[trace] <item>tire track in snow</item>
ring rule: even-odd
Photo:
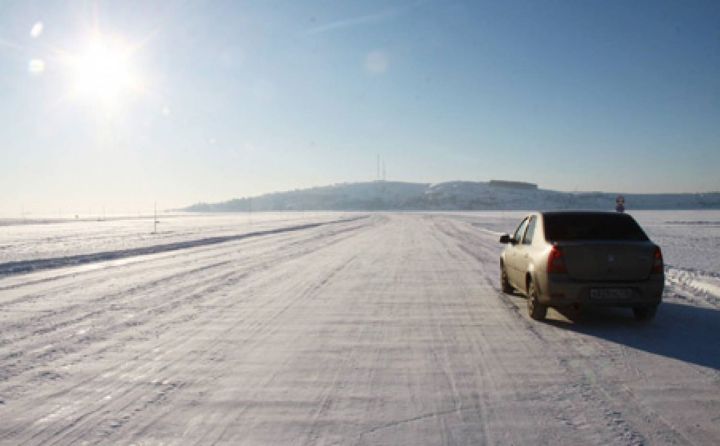
[[[353,253],[350,258],[338,266],[333,266],[329,272],[322,271],[316,272],[306,277],[300,277],[299,284],[297,274],[289,274],[280,270],[280,277],[275,277],[271,280],[264,280],[258,288],[258,292],[267,292],[266,287],[285,289],[291,287],[295,293],[299,292],[299,296],[294,297],[292,301],[281,307],[280,311],[276,312],[272,318],[258,318],[258,322],[255,326],[269,329],[261,332],[254,332],[247,338],[250,343],[244,346],[246,354],[255,352],[263,346],[263,342],[279,330],[283,324],[275,323],[272,327],[270,323],[281,317],[292,308],[302,308],[302,303],[311,300],[317,292],[327,285],[338,272],[348,267],[358,255]],[[205,425],[203,431],[194,442],[184,438],[182,444],[216,444],[221,443],[228,432],[245,413],[253,406],[254,397],[252,393],[247,399],[248,403],[233,413],[227,414],[219,414],[212,413],[208,416],[203,414],[204,424],[210,425],[209,430]],[[159,422],[168,416],[173,415],[173,411],[169,408],[154,416],[151,420],[140,428],[134,437],[141,438]],[[245,383],[255,388],[262,388],[275,379],[277,373],[262,376],[260,382]],[[330,262],[321,257],[319,261],[331,265],[338,260],[330,258]],[[313,269],[317,270],[317,263],[312,261]],[[223,379],[224,375],[220,374],[214,379]],[[355,237],[367,231],[353,233]],[[381,225],[385,219],[377,219]],[[322,250],[325,251],[330,245],[325,245]],[[242,402],[242,398],[236,400]]]
[[[523,305],[519,308],[499,289],[499,278],[486,276],[489,284],[497,291],[497,295],[518,318],[521,324],[541,341],[548,355],[552,355],[565,370],[568,377],[573,377],[567,387],[557,389],[562,396],[559,400],[567,407],[562,419],[575,429],[588,429],[596,422],[588,418],[587,413],[597,412],[605,421],[605,425],[614,435],[602,441],[618,442],[622,444],[645,444],[649,440],[639,430],[647,431],[655,441],[669,442],[673,444],[695,444],[672,423],[645,404],[625,385],[607,380],[599,373],[597,363],[618,359],[626,363],[631,358],[626,347],[591,341],[585,337],[567,336],[566,332],[547,325],[531,321],[521,313]],[[456,222],[443,226],[442,231],[458,240],[462,250],[485,264],[498,257],[500,250],[496,248],[492,256],[487,254],[480,256],[468,249],[467,245],[479,244],[484,253],[493,252],[492,240],[476,240],[469,229]],[[578,395],[586,408],[580,409],[574,404],[568,404],[569,400],[577,399]],[[627,369],[635,375],[642,372],[631,364]],[[563,350],[556,349],[557,345],[563,345]],[[454,228],[448,232],[447,227]]]
[[[345,238],[351,236],[351,232],[346,234],[346,231],[338,231],[332,235],[340,234],[342,235],[341,239],[329,242],[325,239],[328,234],[323,234],[318,238],[314,238],[309,241],[316,243],[323,242],[325,246],[329,246],[340,241]],[[283,260],[275,254],[267,258],[264,267],[262,263],[259,265],[254,265],[254,269],[261,271],[272,265],[278,266],[283,264]],[[302,243],[297,245],[297,248],[290,254],[286,256],[286,260],[291,260],[299,255],[303,255],[310,252]],[[82,382],[77,385],[62,391],[48,396],[52,397],[58,397],[77,389],[81,386],[86,386],[89,382]],[[232,287],[235,282],[227,282],[227,277],[219,281],[209,280],[207,284],[219,283],[221,287]],[[113,393],[112,385],[103,390],[99,390],[99,393],[106,393],[109,395]],[[118,371],[109,375],[106,374],[101,377],[105,380],[108,380],[113,375],[117,375],[121,372]],[[151,369],[153,362],[151,361],[146,364],[146,368]],[[223,311],[223,310],[220,306],[213,311],[216,313]],[[191,319],[185,318],[179,322],[188,323]],[[192,340],[192,336],[186,338],[187,342]],[[182,345],[176,345],[175,349],[182,348]],[[80,422],[86,414],[85,414],[77,421]],[[176,344],[178,343],[172,340],[169,342]],[[166,350],[165,355],[170,354],[170,352]],[[232,303],[226,306],[232,307]],[[78,408],[78,410],[85,410],[82,408]],[[357,228],[357,224],[353,227]],[[241,276],[245,276],[245,274],[241,274]],[[200,290],[204,292],[208,290]],[[137,359],[142,361],[142,358]],[[155,360],[159,359],[157,356]],[[243,277],[237,277],[240,279]]]
[[[662,357],[643,362],[647,355],[632,348],[558,326],[529,322],[520,308],[524,300],[501,294],[497,281],[497,243],[462,220],[446,216],[392,215],[373,217],[340,236],[308,234],[263,247],[268,257],[240,262],[232,245],[215,253],[233,258],[233,262],[190,275],[177,287],[154,293],[165,284],[134,292],[118,304],[154,310],[138,328],[110,329],[105,340],[84,351],[62,355],[49,362],[54,369],[73,364],[56,380],[26,391],[21,401],[9,400],[0,409],[0,443],[57,444],[95,443],[238,444],[560,444],[707,443],[709,438],[675,415],[669,388],[652,400],[638,382],[666,379],[657,369],[677,367],[692,372],[690,365]],[[687,395],[700,397],[699,389],[717,389],[692,377]],[[199,252],[189,249],[187,262],[170,263],[175,271],[192,263]],[[705,394],[708,416],[712,416],[713,393]],[[111,269],[113,276],[133,268],[128,266]],[[281,249],[294,251],[292,258],[282,259]],[[28,386],[25,375],[10,380]],[[170,260],[157,259],[146,266],[165,264]],[[75,307],[67,316],[79,315],[83,309]],[[198,301],[184,301],[192,295],[201,296]],[[698,406],[686,406],[694,416]]]

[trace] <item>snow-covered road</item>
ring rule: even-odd
[[[670,283],[656,320],[646,324],[635,323],[628,310],[594,311],[575,323],[552,310],[547,324],[528,320],[522,297],[501,294],[498,281],[498,254],[501,248],[492,227],[482,230],[482,222],[467,217],[437,214],[373,214],[366,217],[172,250],[0,277],[0,444],[236,444],[359,445],[524,444],[569,445],[592,444],[720,444],[720,302],[698,297],[690,288]]]

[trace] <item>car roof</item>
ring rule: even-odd
[[[544,217],[542,218],[548,217],[564,215],[585,215],[608,216],[612,215],[616,217],[613,218],[624,218],[634,220],[630,215],[623,212],[607,211],[546,211],[544,212],[540,212],[538,213]]]
[[[542,211],[538,213],[544,215],[615,215],[628,217],[629,215],[624,213],[620,213],[615,211],[596,211],[574,210],[562,210],[558,211]]]

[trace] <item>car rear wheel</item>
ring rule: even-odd
[[[657,311],[657,305],[652,305],[654,306],[650,306],[634,307],[633,310],[634,318],[639,321],[647,321],[653,319]]]
[[[514,288],[510,285],[508,277],[507,272],[503,263],[501,263],[501,286],[503,293],[509,294],[513,292]]]
[[[539,302],[538,296],[538,292],[533,282],[531,281],[528,286],[528,294],[527,301],[528,313],[531,318],[535,320],[541,321],[546,318],[547,312],[548,307]]]

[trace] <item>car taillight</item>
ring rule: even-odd
[[[664,268],[664,264],[662,255],[661,251],[659,247],[655,247],[655,250],[653,256],[653,263],[651,273],[663,273]]]
[[[562,250],[554,245],[548,255],[548,259],[547,270],[548,273],[567,273],[567,270]]]

